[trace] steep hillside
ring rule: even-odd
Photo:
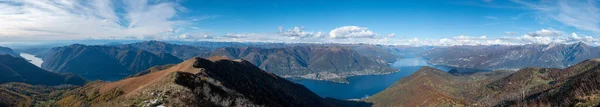
[[[487,70],[498,69],[518,69],[528,67],[555,68],[564,68],[578,63],[587,59],[600,57],[600,48],[589,46],[581,42],[580,43],[570,44],[556,44],[540,45],[534,44],[511,46],[498,45],[486,46],[456,46],[441,48],[437,48],[427,52],[423,56],[428,59],[430,63],[437,65],[445,65],[455,67],[466,68],[489,69]]]
[[[385,90],[374,95],[365,100],[369,102],[373,102],[376,107],[406,106],[408,107],[413,106],[472,106],[476,106],[476,101],[469,98],[474,94],[473,91],[497,78],[505,76],[511,73],[510,71],[481,72],[470,75],[463,75],[457,76],[440,70],[425,66],[414,73],[398,81]]]
[[[588,60],[565,69],[543,69],[523,70],[504,79],[493,85],[498,86],[493,88],[501,92],[499,94],[513,93],[516,91],[521,94],[515,94],[515,96],[509,96],[506,101],[499,103],[499,105],[506,106],[510,105],[523,106],[597,106],[600,102],[600,90],[599,82],[600,72],[600,59],[594,59]],[[516,80],[513,78],[526,77]],[[531,76],[528,79],[527,76]],[[507,83],[511,86],[506,85]]]
[[[85,84],[86,80],[77,75],[71,74],[60,74],[47,71],[36,66],[30,63],[24,59],[19,57],[14,57],[9,55],[3,54],[5,55],[0,55],[0,84],[4,83],[13,82],[20,82],[37,85],[55,85],[66,84],[81,85]]]
[[[180,45],[157,41],[143,41],[145,42],[140,42],[136,43],[121,45],[116,45],[118,46],[125,49],[140,49],[155,53],[168,53],[173,55],[181,59],[189,59],[197,56],[203,53],[209,52],[210,51],[208,48],[198,47],[186,45]]]
[[[383,59],[375,57],[368,57],[360,54],[351,48],[332,46],[295,46],[297,47],[279,48],[272,48],[268,49],[251,47],[235,48],[224,48],[218,49],[206,56],[226,56],[232,58],[244,59],[256,65],[260,68],[283,77],[297,77],[309,79],[324,80],[328,80],[338,82],[347,82],[344,77],[359,75],[386,74],[397,71],[397,69],[390,67],[388,63]]]
[[[92,83],[68,93],[66,97],[58,101],[57,104],[63,106],[156,106],[160,105],[169,106],[281,106],[285,107],[300,106],[337,106],[340,101],[327,100],[320,97],[301,85],[293,83],[275,75],[262,70],[245,60],[231,60],[221,57],[213,57],[208,59],[200,58],[194,58],[160,71],[154,72],[148,74],[130,78],[115,82],[103,83],[105,82]]]
[[[402,79],[387,89],[365,100],[374,103],[375,106],[455,106],[459,105],[476,106],[596,106],[600,101],[600,89],[598,77],[600,77],[600,59],[587,60],[564,69],[548,68],[527,68],[521,69],[513,73],[506,71],[481,72],[470,75],[461,75],[457,76],[429,68],[425,67],[408,77]]]
[[[153,53],[142,50],[135,50],[123,49],[115,47],[105,46],[92,46],[78,44],[70,45],[71,46],[52,48],[44,59],[43,68],[56,72],[68,72],[80,75],[91,80],[99,79],[104,80],[117,80],[121,78],[149,68],[153,66],[159,65],[172,64],[182,62],[179,58],[166,53]]]

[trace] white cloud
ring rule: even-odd
[[[330,33],[316,32],[312,32],[304,31],[303,27],[295,27],[292,29],[287,30],[280,26],[277,33],[229,33],[225,35],[218,36],[214,36],[208,39],[203,39],[201,40],[220,41],[243,42],[276,42],[299,43],[386,43],[393,42],[388,38],[396,35],[393,33],[386,35],[383,37],[375,37],[377,34],[363,27],[353,26],[345,26],[334,29]],[[335,35],[332,38],[331,34]]]
[[[123,1],[105,0],[94,0],[90,2],[85,1],[69,0],[48,1],[46,0],[20,0],[18,1],[6,1],[0,2],[0,23],[3,23],[0,27],[0,37],[9,37],[13,40],[63,40],[76,39],[99,38],[131,38],[144,39],[151,38],[155,39],[162,38],[168,38],[168,36],[177,36],[173,34],[180,27],[185,24],[186,20],[173,20],[177,13],[183,8],[174,1],[168,1],[158,0],[154,1],[142,0],[127,0]]]
[[[491,39],[486,36],[480,36],[478,37],[461,35],[459,36],[458,36],[450,38],[445,38],[439,39],[439,41],[438,43],[434,43],[434,45],[440,46],[444,46],[463,45],[499,45],[497,44],[504,45],[512,44],[499,39]]]
[[[290,30],[284,31],[284,28],[280,26],[278,29],[279,29],[279,35],[283,36],[294,37],[319,37],[321,36],[321,32],[315,32],[317,33],[303,31],[304,28],[302,27],[297,27],[297,26]]]
[[[397,37],[396,36],[396,34],[395,33],[391,33],[387,35],[386,36],[386,37],[391,38]]]
[[[591,0],[580,2],[582,1],[570,1],[558,0],[559,4],[558,14],[555,14],[553,17],[557,20],[568,25],[584,30],[596,31],[596,32],[600,31],[598,24],[600,24],[600,14],[596,4],[595,0]]]
[[[486,36],[474,37],[462,35],[459,36],[453,37],[452,36],[453,39],[458,40],[485,40],[488,38]]]
[[[207,39],[212,38],[207,34],[200,34],[202,33],[194,34],[193,34],[186,33],[182,34],[178,36],[176,36],[170,39],[179,40],[193,40],[191,41],[195,40],[202,39]]]
[[[527,35],[523,35],[523,36],[516,38],[527,43],[541,44],[545,44],[552,43],[554,41],[551,37],[545,36],[535,36]]]
[[[466,45],[511,45],[534,44],[564,43],[562,44],[577,42],[583,42],[594,45],[595,44],[599,44],[597,39],[590,36],[581,36],[573,32],[569,37],[561,31],[550,29],[540,29],[542,30],[535,31],[519,36],[494,38],[486,36],[472,36],[460,35],[455,37],[434,39],[435,38],[415,38],[417,37],[409,38],[391,38],[391,36],[395,36],[394,32],[383,36],[374,35],[371,37],[363,37],[353,38],[349,37],[341,38],[336,38],[330,37],[322,39],[319,33],[313,33],[315,36],[283,36],[279,33],[238,33],[236,34],[232,33],[222,36],[214,37],[208,39],[214,41],[222,41],[245,42],[273,42],[296,43],[348,43],[353,44],[357,43],[374,44],[401,45],[408,45],[421,46],[425,45],[432,46],[443,46]],[[305,32],[297,29],[295,30],[288,30],[288,32]],[[285,30],[281,27],[280,32]]]
[[[527,35],[535,37],[542,36],[562,36],[563,34],[563,32],[561,31],[549,29],[543,29],[533,32],[529,32]]]
[[[200,21],[205,20],[218,18],[223,16],[219,15],[208,15],[208,16],[194,17],[193,16],[192,21]]]
[[[222,37],[229,38],[247,38],[253,35],[259,35],[261,34],[249,33],[228,33]]]
[[[585,30],[597,32],[600,32],[600,26],[598,26],[600,23],[600,11],[598,8],[595,0],[566,0],[546,1],[542,1],[535,3],[531,3],[519,0],[512,0],[516,3],[522,4],[531,8],[538,11],[542,15],[544,15],[539,17],[548,17],[566,25],[574,27],[581,30]]]
[[[507,31],[503,33],[509,35],[513,35],[517,34],[517,32],[513,32]]]
[[[344,26],[342,27],[341,27],[331,30],[329,34],[330,38],[372,38],[378,34],[369,30],[365,27],[353,26]]]
[[[504,37],[500,38],[500,39],[509,41],[515,44],[546,44],[553,43],[566,44],[576,42],[583,42],[591,44],[597,44],[598,40],[597,39],[592,37],[593,36],[580,36],[574,32],[569,36],[568,36],[560,31],[553,30],[553,32],[560,32],[560,34],[559,35],[552,33],[539,33],[542,32],[548,32],[548,30],[542,30],[544,29],[537,31],[536,30],[537,34],[528,34],[518,37]],[[532,36],[535,35],[537,36]]]
[[[597,42],[599,41],[591,36],[577,36],[579,35],[574,32],[570,34],[572,35],[570,36],[563,41],[567,42],[571,42],[569,43],[576,42],[581,42],[590,43]]]

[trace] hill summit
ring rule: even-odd
[[[57,102],[59,105],[66,106],[154,106],[160,105],[171,106],[283,106],[287,107],[292,106],[336,106],[340,101],[322,98],[312,92],[305,87],[264,71],[245,60],[230,60],[225,57],[212,57],[210,58],[193,58],[168,68],[147,74],[129,78],[114,82],[102,82],[92,83],[80,88],[74,90],[64,98]]]

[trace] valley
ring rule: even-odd
[[[357,0],[75,0],[0,0],[0,107],[600,107],[600,0],[401,0],[379,1]]]
[[[563,82],[556,84],[552,81],[572,81],[564,78],[572,78],[582,72],[590,67],[595,66],[596,60],[589,60],[564,69],[566,71],[574,71],[565,77],[545,76],[549,75],[561,75],[557,68],[547,70],[540,68],[513,68],[521,70],[491,70],[470,66],[456,66],[449,64],[432,63],[441,59],[431,59],[432,54],[448,47],[438,47],[434,48],[426,47],[382,47],[363,45],[293,45],[289,47],[263,48],[247,47],[253,45],[247,45],[239,47],[214,48],[209,51],[188,51],[194,55],[207,57],[213,63],[232,63],[232,62],[220,62],[221,60],[236,59],[233,63],[243,63],[252,65],[263,72],[276,76],[289,83],[304,86],[303,91],[312,93],[313,100],[320,98],[322,103],[331,106],[337,106],[349,104],[359,104],[365,106],[408,106],[479,105],[517,105],[548,104],[548,102],[526,103],[518,99],[527,96],[527,101],[538,101],[532,97],[541,94],[545,94],[545,90],[564,85],[572,85]],[[173,93],[167,90],[148,84],[157,84],[176,83],[172,85],[176,92],[183,90],[189,90],[194,93],[193,88],[174,88],[185,84],[178,83],[179,79],[170,77],[171,73],[162,73],[178,71],[188,72],[201,77],[186,78],[194,80],[202,80],[220,87],[215,80],[235,78],[229,73],[222,75],[227,77],[203,77],[214,75],[197,72],[206,72],[205,69],[216,69],[214,64],[202,65],[201,69],[183,67],[197,64],[199,59],[183,61],[175,61],[168,63],[163,63],[164,58],[178,59],[186,56],[172,56],[170,52],[182,52],[181,49],[193,48],[192,46],[171,44],[165,42],[151,41],[132,43],[137,44],[168,46],[162,49],[151,51],[134,47],[130,44],[114,44],[110,46],[100,45],[85,45],[77,44],[54,48],[37,55],[46,57],[36,59],[36,55],[21,53],[23,57],[17,57],[32,64],[31,68],[39,67],[33,64],[42,62],[42,68],[48,67],[50,63],[63,63],[58,67],[69,67],[69,62],[86,61],[85,57],[96,58],[102,58],[108,62],[114,61],[114,63],[98,62],[72,63],[82,67],[101,64],[116,64],[105,67],[111,67],[127,65],[137,65],[133,67],[122,67],[122,73],[113,74],[102,71],[84,70],[89,73],[73,72],[69,71],[83,71],[71,68],[60,73],[78,74],[91,81],[85,85],[79,83],[63,88],[55,87],[39,93],[44,97],[22,97],[22,99],[35,99],[24,103],[79,106],[86,105],[112,105],[117,104],[150,105],[179,104],[190,105],[175,99],[196,99],[200,97],[175,97],[164,92]],[[331,75],[320,74],[314,77],[307,77],[313,70],[324,68],[313,67],[324,63],[331,64],[339,70],[337,63],[343,66],[354,66],[359,68],[344,68],[344,71],[355,69],[365,69],[363,64],[391,67],[397,70],[392,72],[345,74],[341,72]],[[516,81],[533,81],[525,82],[527,93],[520,96],[516,93],[502,90],[518,90],[508,88],[503,81]],[[21,81],[7,80],[6,88],[17,87],[24,88],[45,87],[41,86],[15,83]],[[127,100],[130,92],[134,92],[142,98],[142,102]],[[80,96],[76,93],[98,93],[102,97]],[[251,102],[228,103],[228,105],[267,104]],[[12,96],[21,96],[17,90],[12,89],[6,91]],[[140,87],[152,86],[153,92],[139,91]],[[148,93],[160,93],[162,99],[153,99]],[[234,70],[226,72],[237,72],[244,69],[224,67],[216,68]],[[471,52],[467,55],[487,54],[483,52]],[[398,58],[393,60],[378,59],[384,55],[388,58]],[[47,93],[62,93],[62,96],[51,96]],[[86,101],[80,102],[75,100],[92,98],[91,102]],[[147,65],[139,66],[141,62],[152,61]],[[251,80],[266,77],[243,77]],[[240,98],[239,102],[256,98]],[[92,81],[100,78],[109,78],[104,81]],[[574,44],[569,47],[583,46],[586,44]],[[228,86],[223,90],[239,89]],[[93,71],[103,75],[89,75]],[[108,92],[102,87],[113,87]],[[338,59],[353,59],[350,64],[345,60]],[[129,71],[134,69],[144,69],[137,72]],[[514,78],[514,75],[531,76]],[[376,48],[365,51],[365,47]],[[366,53],[377,50],[377,54]],[[465,46],[464,48],[476,49],[478,48]],[[109,69],[101,67],[96,70],[104,70]],[[234,83],[239,80],[226,80]],[[155,100],[161,103],[148,103]],[[209,104],[211,100],[201,101]],[[331,72],[326,69],[319,72]],[[145,82],[147,81],[165,81],[163,82]],[[529,74],[533,71],[542,73]],[[176,73],[172,75],[189,75]],[[237,95],[226,95],[232,98]],[[286,58],[285,63],[279,61]],[[333,77],[339,79],[324,79]],[[218,99],[223,96],[213,96]],[[432,98],[437,98],[437,100],[427,100]],[[264,94],[263,91],[255,94]],[[574,53],[587,53],[578,51]],[[171,79],[160,79],[166,77]],[[287,73],[291,71],[296,73]],[[526,80],[530,78],[535,80]],[[249,89],[240,89],[244,91]],[[421,103],[425,101],[430,103]]]

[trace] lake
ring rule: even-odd
[[[43,61],[42,59],[37,57],[34,55],[26,53],[20,53],[20,56],[24,58],[30,62],[31,63],[39,67],[41,67],[41,66],[43,62]]]
[[[423,66],[430,66],[425,59],[418,57],[414,57],[410,58],[404,58],[397,61],[390,65],[400,70],[401,71],[390,74],[382,75],[369,75],[348,77],[349,84],[337,83],[326,81],[315,80],[301,79],[289,79],[292,81],[303,85],[322,97],[329,97],[339,99],[358,99],[373,95],[385,89],[394,83],[402,78],[411,74],[416,71]],[[30,61],[33,65],[39,66],[43,63],[42,59],[30,54],[25,53],[21,53],[20,56]],[[434,67],[446,71],[450,69],[449,67],[437,66],[433,66]],[[105,77],[113,77],[115,81],[121,78],[120,76],[109,75]]]
[[[416,71],[423,66],[430,66],[425,59],[418,57],[412,58],[404,58],[395,62],[395,63],[390,64],[394,67],[399,69],[400,71],[395,73],[383,75],[373,75],[355,76],[347,78],[350,83],[349,84],[337,83],[325,81],[302,79],[289,79],[292,81],[303,85],[322,97],[329,97],[339,99],[358,99],[370,96],[379,92],[383,90],[402,78],[411,74]],[[436,68],[446,71],[448,71],[450,68],[439,66],[433,66]]]

